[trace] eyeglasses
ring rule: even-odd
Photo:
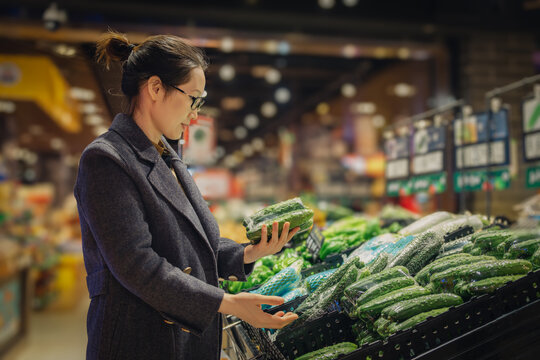
[[[203,105],[204,105],[205,101],[203,97],[196,97],[191,95],[187,93],[181,89],[173,85],[169,85],[172,87],[177,90],[186,95],[192,100],[191,109],[194,110],[200,110]]]

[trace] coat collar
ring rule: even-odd
[[[125,141],[129,143],[137,155],[139,157],[147,161],[154,163],[158,162],[160,155],[146,135],[140,128],[131,116],[121,113],[116,115],[110,128],[110,130],[114,131],[120,135]]]
[[[118,134],[131,146],[138,157],[154,164],[147,177],[152,185],[163,197],[167,201],[179,212],[189,220],[210,248],[212,251],[203,223],[206,219],[206,216],[201,217],[201,209],[204,207],[200,204],[202,197],[197,196],[199,193],[193,180],[189,174],[185,165],[163,136],[161,139],[166,148],[171,154],[173,167],[185,191],[184,193],[177,182],[172,175],[169,168],[161,158],[159,153],[153,144],[130,116],[125,114],[117,114],[114,119],[110,129]]]

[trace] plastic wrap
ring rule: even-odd
[[[259,288],[251,292],[258,294],[272,296],[279,296],[288,292],[298,286],[301,281],[301,275],[300,273],[303,262],[303,260],[297,260],[290,266],[284,269],[275,275],[266,282]]]
[[[440,211],[426,216],[418,220],[406,227],[400,230],[398,234],[402,236],[406,236],[418,234],[423,232],[442,222],[453,218],[452,214],[444,211]]]
[[[317,274],[312,275],[308,277],[304,280],[304,283],[307,289],[310,293],[314,291],[318,288],[320,284],[327,280],[336,270],[337,269],[330,269]]]
[[[379,316],[382,310],[401,301],[412,299],[429,294],[428,290],[422,287],[415,285],[397,290],[376,298],[365,304],[360,305],[357,309],[357,315],[367,321],[375,321]]]
[[[495,277],[487,278],[482,280],[474,281],[469,283],[461,282],[456,285],[454,291],[457,294],[467,299],[473,296],[480,296],[480,295],[492,293],[499,288],[511,281],[515,281],[526,275],[523,274],[519,275],[514,275]]]
[[[363,244],[349,255],[349,258],[358,257],[363,263],[368,264],[375,260],[380,253],[384,252],[386,247],[390,245],[396,244],[399,240],[398,236],[394,234],[383,234],[373,238],[369,240]]]
[[[404,267],[399,266],[392,268],[386,269],[381,272],[367,277],[359,280],[349,286],[345,289],[344,294],[350,301],[354,303],[358,297],[372,287],[377,285],[385,281],[397,278],[409,278],[410,276],[408,270]]]

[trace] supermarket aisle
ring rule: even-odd
[[[30,321],[30,329],[27,337],[16,346],[7,356],[4,360],[83,360],[85,356],[86,343],[87,339],[85,326],[86,322],[86,316],[89,300],[84,298],[77,307],[68,311],[50,311],[36,312],[32,313]]]

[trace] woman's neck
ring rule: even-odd
[[[151,120],[149,114],[144,114],[144,112],[139,109],[136,109],[133,114],[133,118],[135,122],[139,127],[145,134],[152,143],[158,144],[161,138],[162,134],[156,129]]]

